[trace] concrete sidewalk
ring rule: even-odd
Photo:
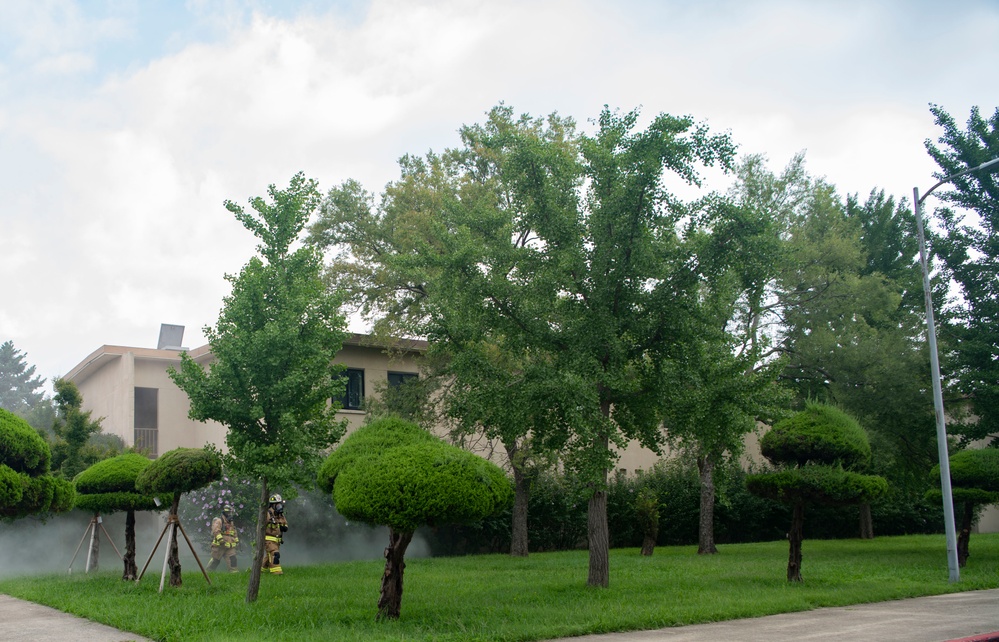
[[[583,642],[716,642],[722,640],[745,642],[855,641],[904,642],[939,642],[959,640],[966,642],[999,642],[999,589],[993,589],[843,607],[825,608],[802,612],[649,631],[604,634],[567,638],[562,641]]]
[[[890,642],[939,642],[959,640],[966,642],[999,642],[999,589],[993,589],[854,606],[818,609],[811,611],[650,631],[603,634],[563,639],[572,642],[716,642],[720,640],[743,642],[783,642],[848,640]],[[54,609],[0,594],[0,622],[4,623],[2,639],[8,642],[153,642],[148,639],[67,614]]]
[[[146,638],[65,613],[52,608],[0,594],[0,620],[3,624],[3,632],[0,636],[5,642],[153,642]]]

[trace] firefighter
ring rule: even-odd
[[[213,519],[211,530],[213,537],[211,547],[211,560],[207,567],[209,571],[215,570],[222,559],[225,559],[227,568],[230,573],[238,573],[238,562],[236,553],[239,541],[237,531],[233,520],[235,512],[231,504],[226,503],[222,507],[220,516]]]
[[[279,575],[283,574],[280,562],[280,546],[283,540],[283,533],[288,530],[288,524],[284,514],[284,503],[280,494],[276,493],[270,496],[265,533],[265,556],[263,566],[264,571]]]

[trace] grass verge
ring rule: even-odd
[[[140,584],[120,581],[120,567],[91,574],[32,576],[0,580],[0,591],[164,642],[383,640],[470,640],[527,641],[616,631],[649,629],[978,589],[999,588],[999,533],[972,536],[971,556],[958,584],[949,584],[944,536],[910,536],[859,540],[805,541],[802,585],[785,582],[787,542],[727,545],[716,556],[697,556],[695,547],[659,547],[652,558],[642,557],[637,549],[612,550],[610,588],[586,588],[587,551],[532,554],[527,560],[498,555],[410,560],[406,569],[402,616],[398,622],[375,622],[382,561],[365,561],[296,567],[290,550],[284,576],[264,576],[258,602],[245,604],[247,574],[215,574],[209,587],[197,570],[184,572],[184,586],[158,594],[159,575],[148,573]]]

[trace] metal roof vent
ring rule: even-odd
[[[168,350],[185,351],[189,348],[182,347],[183,337],[185,327],[181,325],[161,324],[158,342],[157,349],[162,350]]]

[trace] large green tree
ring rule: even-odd
[[[44,385],[44,380],[35,375],[36,366],[27,364],[25,354],[15,348],[13,342],[8,340],[0,345],[0,408],[21,414],[44,399],[44,393],[39,390]]]
[[[55,413],[51,399],[40,390],[46,381],[35,375],[36,367],[27,363],[25,354],[15,348],[12,341],[7,341],[0,345],[0,407],[15,413],[22,417],[37,430],[50,435],[55,417]]]
[[[346,244],[355,252],[333,265],[375,295],[381,294],[386,319],[417,318],[414,328],[448,356],[498,345],[520,364],[518,391],[531,387],[529,399],[497,394],[493,405],[539,401],[530,424],[534,448],[559,453],[565,465],[588,484],[589,585],[606,586],[609,580],[606,486],[619,447],[634,439],[656,450],[661,444],[662,404],[668,391],[661,363],[693,330],[687,323],[699,287],[683,225],[704,203],[683,201],[673,190],[678,184],[699,187],[702,167],[717,164],[729,169],[735,148],[727,135],[714,135],[688,117],[656,116],[643,131],[638,129],[639,113],[601,112],[593,135],[577,133],[573,121],[554,115],[547,118],[515,117],[511,108],[493,108],[484,124],[461,128],[462,147],[441,154],[402,160],[402,178],[387,189],[376,211],[356,183],[346,186],[353,194],[323,240],[329,245]],[[387,236],[378,232],[391,225],[397,232]]]
[[[949,329],[953,336],[952,348],[955,359],[955,372],[961,391],[971,399],[974,419],[959,428],[968,440],[999,436],[999,279],[996,275],[999,271],[999,163],[985,169],[965,174],[950,181],[953,189],[934,192],[941,199],[961,209],[956,211],[946,208],[937,210],[935,219],[943,229],[931,238],[934,253],[942,259],[947,277],[960,291],[960,298],[953,307],[954,322]],[[973,107],[965,130],[942,107],[933,105],[930,110],[942,132],[936,144],[927,139],[926,148],[941,170],[935,177],[942,179],[999,157],[999,107],[990,118],[983,117],[978,107]],[[966,219],[961,210],[974,212],[974,216]]]
[[[698,554],[717,553],[714,539],[715,468],[728,457],[741,454],[746,435],[754,430],[758,420],[771,423],[782,415],[791,398],[776,382],[782,362],[767,355],[770,345],[760,331],[763,299],[780,269],[782,252],[778,217],[771,211],[758,209],[749,204],[719,203],[707,211],[701,230],[690,233],[695,250],[690,260],[696,262],[701,282],[695,310],[688,323],[696,324],[697,332],[675,349],[664,370],[670,381],[670,391],[666,398],[666,427],[668,438],[693,453],[700,476],[700,496]]]
[[[180,371],[170,373],[176,384],[190,396],[190,417],[199,420],[216,420],[227,427],[225,465],[230,474],[262,481],[257,518],[257,542],[263,542],[270,488],[281,487],[288,493],[294,484],[309,486],[325,453],[345,432],[344,422],[336,420],[337,406],[330,402],[343,396],[342,368],[331,363],[343,344],[345,319],[340,312],[340,296],[326,288],[321,276],[321,257],[310,247],[291,249],[320,199],[315,182],[297,173],[287,189],[268,188],[269,199],[251,198],[251,212],[227,200],[226,206],[242,224],[260,239],[259,255],[252,258],[238,275],[225,277],[233,286],[215,326],[204,328],[214,359],[206,369],[183,353]],[[264,549],[261,545],[254,556],[246,601],[256,601]]]
[[[373,324],[375,333],[392,336],[425,336],[432,339],[423,362],[426,382],[439,388],[425,398],[433,401],[428,414],[437,425],[449,425],[455,443],[467,446],[483,437],[502,443],[515,479],[515,498],[511,530],[511,555],[527,555],[527,505],[537,450],[531,447],[528,434],[544,432],[555,422],[548,400],[561,391],[546,350],[520,328],[509,334],[491,307],[483,307],[481,290],[466,291],[450,267],[466,260],[499,266],[498,279],[515,264],[518,274],[529,275],[538,265],[526,266],[537,240],[528,223],[518,222],[518,237],[511,239],[516,209],[537,220],[553,207],[573,210],[579,182],[578,142],[572,121],[555,117],[548,121],[524,119],[514,123],[510,108],[497,108],[487,124],[465,127],[461,133],[466,147],[423,158],[408,156],[401,160],[402,178],[387,187],[376,211],[373,198],[354,180],[330,190],[319,219],[311,229],[310,241],[321,248],[335,250],[327,273],[335,289],[351,292],[348,297]],[[521,317],[544,314],[545,301],[530,302],[525,294],[508,287],[501,297],[517,297]],[[467,202],[467,209],[444,215],[452,202]],[[544,175],[544,179],[534,187],[526,172]],[[481,247],[484,234],[498,236]],[[468,252],[489,254],[484,259]]]
[[[914,497],[923,492],[928,479],[927,472],[937,458],[936,438],[930,384],[929,358],[925,337],[925,312],[914,215],[907,199],[897,201],[880,190],[873,190],[863,203],[855,194],[847,198],[845,211],[848,218],[858,221],[861,228],[859,240],[865,263],[857,272],[861,279],[881,279],[884,293],[872,298],[857,298],[858,323],[867,327],[865,339],[853,346],[853,364],[827,385],[828,399],[857,417],[870,434],[874,453],[872,465],[891,480],[893,492],[899,491]],[[944,302],[947,286],[940,278],[931,281],[932,295],[938,306]]]
[[[53,426],[56,439],[53,448],[53,466],[65,479],[71,479],[99,459],[117,453],[94,449],[86,450],[87,445],[92,436],[101,432],[101,420],[91,418],[91,411],[82,411],[83,397],[75,383],[61,378],[55,381],[56,420]]]

